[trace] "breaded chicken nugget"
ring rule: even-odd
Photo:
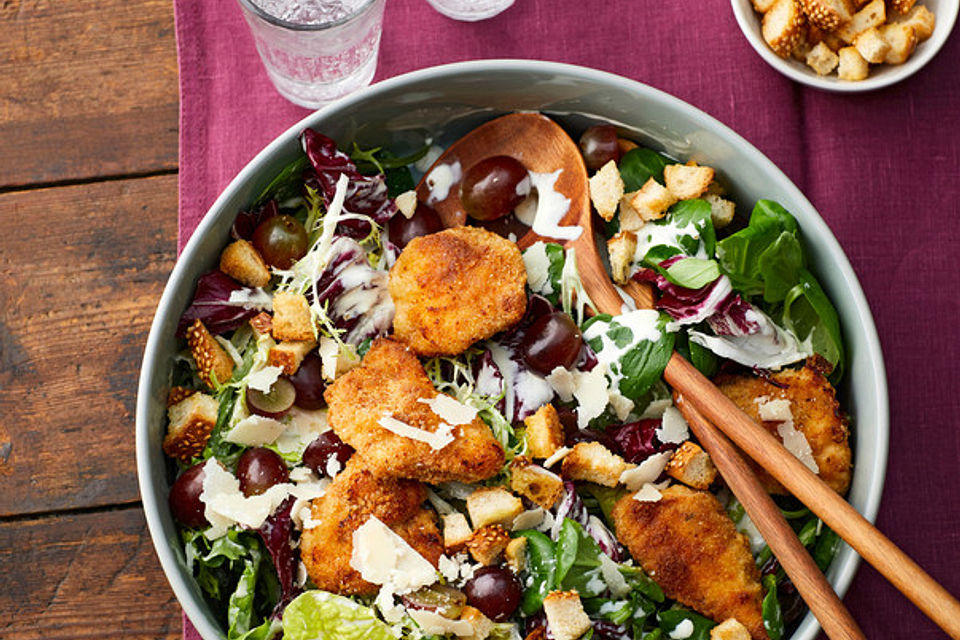
[[[473,227],[459,227],[411,240],[389,273],[389,291],[396,308],[393,327],[396,337],[408,344],[419,354],[426,356],[459,354],[476,342],[487,338],[517,323],[524,314],[526,306],[526,272],[521,253],[514,243],[486,230]]]
[[[662,497],[657,503],[634,500],[633,494],[626,495],[615,504],[612,514],[616,535],[648,574],[660,585],[666,595],[718,622],[733,617],[747,627],[755,640],[767,640],[762,618],[762,592],[759,575],[746,538],[737,532],[734,524],[714,495],[704,491],[695,491],[681,485],[674,485],[662,491]]]
[[[718,388],[749,416],[763,426],[776,437],[782,440],[778,433],[779,422],[761,420],[760,407],[768,401],[784,399],[789,400],[789,408],[795,428],[803,434],[808,442],[821,479],[841,495],[847,492],[851,479],[851,452],[846,421],[842,416],[834,389],[825,376],[810,365],[797,370],[786,369],[772,374],[766,379],[752,375],[720,375],[715,380]],[[768,473],[745,456],[769,493],[787,494],[787,490]]]
[[[326,391],[324,396],[329,406],[328,422],[338,436],[362,455],[376,474],[419,480],[435,484],[448,481],[477,482],[495,475],[504,464],[504,451],[487,426],[476,416],[465,424],[447,425],[427,402],[439,395],[416,356],[406,346],[392,339],[382,338],[375,342],[363,359],[360,366],[339,378]],[[393,426],[393,431],[381,425],[381,420]],[[426,441],[434,434],[439,434],[432,443]],[[449,433],[449,442],[444,442],[443,433]],[[403,436],[396,431],[407,431]]]
[[[311,506],[311,519],[320,522],[318,526],[304,530],[301,540],[300,553],[311,579],[318,588],[344,595],[375,595],[380,587],[364,580],[350,564],[353,547],[353,533],[373,515],[389,527],[436,567],[443,550],[442,537],[437,527],[433,512],[420,507],[426,498],[426,488],[420,482],[375,476],[367,467],[360,456],[354,455],[330,485],[324,495],[313,500]]]

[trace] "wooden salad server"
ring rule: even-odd
[[[586,169],[578,147],[564,130],[546,116],[533,113],[519,113],[503,116],[478,127],[456,142],[430,168],[457,163],[463,172],[481,160],[496,155],[509,155],[519,160],[531,171],[547,173],[563,168],[554,188],[570,200],[570,206],[561,224],[580,227],[584,231],[566,246],[574,249],[582,284],[599,311],[617,315],[624,309],[624,301],[610,280],[600,258],[594,239]],[[865,638],[859,628],[780,512],[754,475],[725,438],[706,422],[701,434],[691,421],[691,427],[736,495],[829,637],[835,640]],[[457,185],[452,185],[445,198],[431,204],[447,227],[463,224],[466,218],[459,200]],[[650,290],[637,286],[630,291],[643,308],[653,308],[654,300]],[[418,200],[426,202],[431,190],[425,177],[417,187]],[[531,231],[518,242],[523,248],[543,238]],[[678,400],[682,409],[687,404],[682,396]]]

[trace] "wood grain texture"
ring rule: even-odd
[[[132,502],[138,499],[134,453],[134,414],[137,380],[146,335],[165,281],[174,263],[176,230],[176,176],[158,177],[0,194],[0,308],[0,516]]]
[[[23,640],[37,638],[105,638],[109,637],[180,638],[180,612],[154,552],[142,513],[138,507],[113,511],[39,518],[0,524],[0,574],[3,584],[0,594],[0,636],[6,640]]]
[[[72,180],[109,175],[139,174],[176,168],[178,117],[177,66],[172,3],[167,0],[128,2],[121,0],[83,1],[1,0],[0,11],[0,187]]]

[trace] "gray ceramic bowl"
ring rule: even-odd
[[[223,633],[186,568],[175,525],[166,503],[170,480],[161,445],[165,427],[165,402],[176,345],[174,334],[178,318],[188,305],[198,276],[215,267],[236,212],[245,207],[284,165],[301,153],[296,136],[305,127],[314,127],[343,144],[355,140],[362,145],[387,145],[401,152],[419,147],[427,136],[445,144],[493,116],[516,110],[541,110],[573,128],[582,128],[593,119],[616,123],[642,142],[678,158],[692,159],[718,168],[743,208],[763,197],[779,201],[799,219],[816,272],[840,312],[850,360],[843,393],[845,405],[854,418],[855,438],[854,476],[848,500],[871,521],[878,509],[886,467],[888,439],[888,407],[884,366],[874,323],[859,283],[834,236],[806,198],[772,162],[736,133],[692,106],[643,84],[586,68],[535,61],[501,60],[461,63],[418,71],[376,84],[312,114],[273,141],[244,168],[212,206],[184,250],[164,290],[148,339],[140,378],[136,428],[139,481],[147,522],[162,566],[183,609],[206,640],[222,638]],[[840,595],[847,590],[859,561],[851,549],[843,547],[827,574]],[[814,617],[806,615],[793,639],[812,640],[819,629]]]

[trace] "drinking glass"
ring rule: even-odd
[[[252,32],[259,55],[273,84],[280,94],[296,104],[310,108],[317,108],[369,84],[375,72],[381,35],[385,0],[238,0],[244,16]]]
[[[478,21],[493,17],[513,5],[514,0],[428,0],[429,4],[442,14],[454,19],[464,21]]]

